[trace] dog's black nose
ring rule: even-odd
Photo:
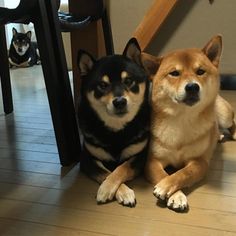
[[[125,108],[127,104],[127,99],[123,97],[117,97],[113,100],[113,104],[116,109],[121,110]]]
[[[22,48],[18,48],[18,51],[21,52],[22,52]]]
[[[195,94],[199,92],[200,88],[198,84],[196,83],[188,83],[185,87],[185,91],[188,93]]]
[[[196,83],[193,82],[191,83],[186,84],[185,88],[186,94],[186,95],[183,101],[186,105],[192,106],[199,101],[199,96],[200,86]]]

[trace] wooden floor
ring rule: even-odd
[[[1,104],[0,109],[0,235],[9,236],[49,236],[53,235],[62,236],[72,236],[76,235],[83,236],[107,235],[136,236],[176,235],[180,236],[187,235],[225,236],[236,235],[236,142],[227,142],[219,145],[212,161],[208,177],[188,195],[190,207],[189,212],[181,214],[156,205],[156,200],[152,194],[152,187],[141,177],[128,184],[136,191],[137,203],[136,208],[125,208],[114,202],[103,205],[96,205],[95,196],[98,185],[79,172],[79,165],[72,168],[61,168],[58,157],[45,89],[40,66],[34,66],[33,68],[12,70],[12,79],[15,110],[13,114],[5,116]],[[231,91],[223,93],[233,105],[236,111],[236,91]]]

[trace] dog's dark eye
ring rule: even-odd
[[[104,91],[108,90],[110,86],[109,83],[107,83],[103,81],[101,81],[97,86],[99,90]]]
[[[201,75],[205,74],[206,71],[202,69],[198,69],[196,72],[196,74],[200,76]]]
[[[168,74],[174,77],[178,77],[180,74],[180,72],[176,70],[173,71]]]
[[[126,78],[124,81],[124,83],[127,87],[131,87],[133,85],[134,81],[130,78]]]

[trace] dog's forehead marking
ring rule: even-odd
[[[105,82],[110,83],[110,79],[108,75],[103,75],[102,77],[102,81]]]
[[[128,77],[129,75],[127,71],[122,71],[121,74],[121,78],[124,79]]]
[[[195,68],[194,69],[201,67],[202,55],[199,53],[194,51],[194,55],[190,54],[191,53],[180,51],[178,51],[171,54],[170,54],[166,57],[166,61],[165,65],[167,65],[168,69],[176,70],[180,70],[180,72],[183,68],[187,69],[187,68],[191,69]]]
[[[178,71],[181,70],[182,70],[182,65],[180,64],[176,64],[174,69]]]

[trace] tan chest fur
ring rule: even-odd
[[[153,154],[165,165],[172,165],[176,167],[180,167],[187,161],[190,159],[201,157],[206,153],[209,147],[213,147],[216,142],[217,138],[217,132],[215,114],[213,110],[209,109],[206,120],[206,114],[198,114],[190,109],[187,113],[183,111],[170,115],[164,117],[156,115],[153,116],[152,124],[151,128],[152,136],[150,144],[150,149]],[[210,157],[206,154],[204,158],[208,159]]]

